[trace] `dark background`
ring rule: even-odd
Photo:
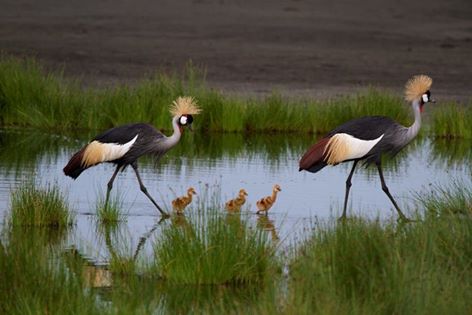
[[[105,86],[119,82],[132,83],[156,71],[181,71],[190,58],[194,64],[206,67],[208,84],[229,92],[248,94],[269,92],[275,89],[285,94],[306,95],[321,97],[350,93],[368,84],[401,92],[406,81],[413,74],[424,73],[434,77],[433,92],[437,99],[467,100],[471,98],[472,82],[472,0],[399,0],[395,1],[379,0],[350,1],[314,0],[237,1],[215,0],[172,1],[146,0],[133,1],[117,0],[45,0],[41,1],[1,0],[0,13],[0,51],[19,56],[36,56],[52,69],[64,67],[66,75],[81,78],[86,85]]]

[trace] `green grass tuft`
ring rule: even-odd
[[[71,215],[65,198],[60,191],[58,185],[49,185],[43,188],[36,187],[34,183],[28,183],[21,186],[11,194],[11,214],[10,221],[12,225],[17,226],[53,227],[64,227],[72,225],[73,219]]]
[[[442,314],[446,313],[465,314],[472,308],[472,271],[470,267],[472,256],[472,220],[440,220],[436,219],[399,226],[389,223],[385,224],[358,219],[333,226],[317,226],[313,235],[298,252],[291,265],[291,274],[289,287],[288,314],[295,310],[298,314],[327,313],[346,314]]]
[[[468,219],[472,219],[472,189],[464,183],[458,182],[454,182],[446,187],[438,185],[434,185],[429,193],[419,193],[415,196],[417,201],[425,210],[425,215],[428,216],[439,217],[452,215],[454,216],[459,215]]]
[[[107,206],[105,208],[105,200],[102,196],[98,201],[96,207],[96,212],[98,221],[102,224],[108,224],[115,225],[121,222],[126,220],[126,215],[123,210],[123,199],[118,196],[116,197],[110,197],[109,201]]]
[[[432,113],[431,126],[432,133],[437,137],[450,139],[451,138],[461,138],[472,139],[472,128],[469,127],[472,125],[472,107],[454,104],[450,104],[438,105]]]
[[[276,261],[273,248],[265,234],[248,226],[248,223],[242,220],[228,222],[214,210],[209,210],[206,214],[188,220],[182,216],[176,216],[173,220],[171,225],[163,229],[162,237],[154,244],[156,264],[155,268],[160,277],[172,283],[181,284],[242,284],[261,283],[268,277],[270,272],[274,272]]]

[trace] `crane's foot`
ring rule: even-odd
[[[171,217],[171,215],[166,212],[162,211],[161,213],[161,217],[163,220],[167,219]]]
[[[402,215],[398,217],[397,222],[398,223],[402,224],[407,223],[419,222],[417,221],[419,220],[416,220],[410,219],[403,215]]]

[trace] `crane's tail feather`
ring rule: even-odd
[[[327,137],[320,140],[308,149],[305,153],[301,159],[299,163],[299,171],[304,170],[315,173],[324,168],[327,164],[324,157],[327,145],[330,139],[331,138]]]
[[[76,179],[84,170],[88,168],[88,167],[83,165],[83,159],[85,151],[87,147],[86,145],[84,148],[83,148],[79,151],[75,153],[64,168],[63,170],[65,175],[72,177],[74,179]]]

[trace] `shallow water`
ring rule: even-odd
[[[342,208],[346,178],[351,167],[351,163],[325,168],[317,174],[298,172],[298,159],[316,139],[312,136],[289,135],[253,136],[229,134],[185,134],[181,143],[164,157],[158,167],[145,158],[140,164],[140,172],[149,191],[162,206],[169,212],[171,199],[183,194],[189,186],[194,186],[198,194],[195,201],[186,211],[195,211],[199,202],[223,205],[225,201],[236,196],[239,189],[244,188],[250,194],[242,214],[261,227],[270,230],[272,237],[282,239],[294,237],[307,226],[306,222],[316,217],[323,218],[339,215]],[[87,138],[77,138],[24,131],[0,131],[0,215],[2,220],[8,215],[11,190],[33,177],[40,184],[57,183],[66,194],[76,216],[76,226],[69,235],[68,244],[78,248],[81,253],[95,261],[106,261],[109,252],[103,238],[97,231],[95,209],[97,201],[104,196],[107,183],[115,168],[110,164],[100,165],[87,170],[75,181],[63,175],[62,169],[72,154],[87,142]],[[386,181],[394,197],[406,212],[414,210],[414,194],[427,194],[431,189],[431,185],[446,185],[455,181],[469,182],[471,173],[469,162],[472,154],[469,143],[438,141],[423,138],[416,140],[392,161],[387,162],[384,168]],[[113,243],[126,244],[119,249],[129,255],[135,255],[137,250],[145,255],[152,253],[150,245],[159,233],[159,217],[155,208],[141,192],[132,169],[128,169],[118,175],[111,195],[120,199],[127,214],[127,219],[115,236]],[[349,213],[355,213],[363,216],[387,218],[396,215],[390,202],[380,188],[380,182],[375,169],[359,167],[354,176],[351,190]],[[270,194],[274,184],[278,184],[283,188],[267,219],[258,219],[254,213],[256,200]],[[142,236],[147,240],[139,245]]]

